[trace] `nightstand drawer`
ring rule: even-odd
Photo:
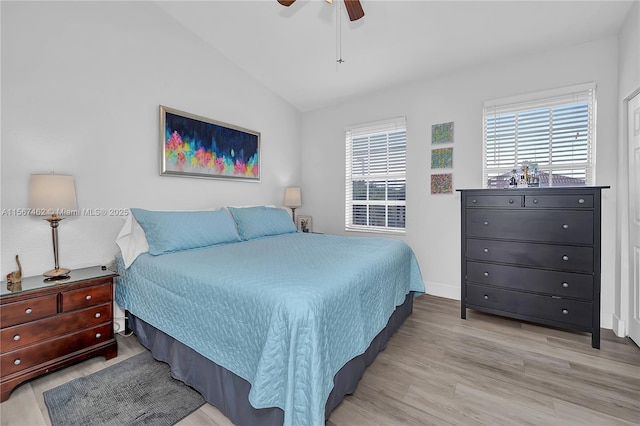
[[[518,208],[522,208],[522,201],[523,197],[520,195],[512,195],[507,194],[503,195],[475,195],[466,197],[466,202],[468,207],[497,207]]]
[[[111,283],[92,287],[83,288],[76,290],[61,293],[62,299],[62,312],[65,312],[88,307],[112,301],[112,288]]]
[[[592,311],[593,307],[592,303],[533,294],[490,287],[469,284],[467,288],[467,303],[472,307],[481,307],[508,312],[519,315],[535,317],[540,319],[557,322],[572,326],[591,328]]]
[[[72,334],[66,335],[57,339],[44,341],[35,345],[20,349],[4,354],[0,357],[0,367],[4,376],[50,361],[54,361],[59,358],[112,339],[113,335],[112,324],[108,323],[103,325]]]
[[[0,324],[3,328],[32,321],[51,316],[56,315],[57,311],[57,296],[54,294],[52,295],[36,298],[30,300],[6,304],[0,310]]]
[[[466,224],[467,236],[472,237],[495,238],[544,242],[555,242],[567,244],[593,244],[593,211],[577,211],[565,210],[551,212],[530,210],[505,210],[467,209],[466,214]]]
[[[112,306],[110,303],[83,310],[44,319],[31,323],[5,328],[0,331],[0,342],[2,354],[44,340],[48,339],[84,328],[90,327],[111,321]]]
[[[553,245],[477,239],[466,239],[466,255],[469,260],[475,260],[511,264],[525,266],[542,267],[577,272],[594,273],[593,252],[593,247],[583,247],[559,245]]]
[[[582,195],[570,194],[568,195],[525,195],[524,200],[524,207],[531,208],[579,208],[592,209],[594,206],[594,198],[592,194]]]
[[[577,298],[589,300],[593,300],[593,275],[544,270],[477,262],[467,262],[467,282],[486,284],[538,293],[544,293],[555,296]]]

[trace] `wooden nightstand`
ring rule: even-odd
[[[42,276],[23,278],[21,288],[8,291],[6,281],[0,282],[0,372],[1,402],[7,400],[13,389],[24,381],[98,355],[104,356],[107,360],[117,356],[117,345],[113,330],[113,280],[118,274],[100,267],[92,267],[70,271],[70,279],[56,282],[45,282]]]

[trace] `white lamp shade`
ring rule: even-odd
[[[287,207],[291,207],[296,208],[301,206],[301,189],[298,187],[287,187],[285,190],[285,196],[284,205]]]
[[[77,210],[76,194],[74,180],[73,176],[67,175],[61,175],[50,174],[46,175],[31,175],[30,179],[29,198],[29,207],[35,214],[46,215],[55,214],[59,216],[70,215]]]

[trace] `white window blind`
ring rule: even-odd
[[[518,168],[525,162],[538,164],[541,186],[572,186],[593,185],[595,181],[595,83],[590,83],[527,95],[485,102],[483,110],[484,120],[484,156],[483,179],[484,187],[495,188],[506,187],[511,176],[511,171]]]
[[[403,117],[351,127],[345,129],[346,149],[346,186],[345,229],[351,231],[361,231],[403,233],[405,229],[406,197],[406,121]]]

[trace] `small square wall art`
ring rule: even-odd
[[[449,122],[445,123],[436,124],[432,125],[432,144],[439,144],[450,143],[454,142],[454,122]]]
[[[453,192],[452,177],[452,173],[448,173],[444,174],[431,174],[431,194],[444,194]]]
[[[453,168],[453,148],[441,148],[437,149],[432,149],[431,154],[431,169],[440,168]]]

